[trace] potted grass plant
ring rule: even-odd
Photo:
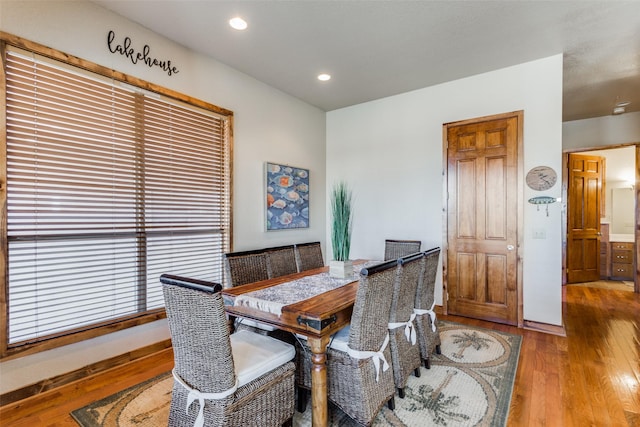
[[[342,181],[334,185],[331,195],[331,212],[332,216],[331,229],[331,239],[333,254],[333,259],[330,263],[330,275],[334,277],[346,278],[353,276],[353,263],[349,258],[351,239],[352,211],[352,193],[346,184]]]

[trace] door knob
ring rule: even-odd
[[[514,246],[512,245],[507,245],[507,250],[511,251],[514,250]]]

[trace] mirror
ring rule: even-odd
[[[629,187],[625,188],[615,188],[611,190],[612,195],[611,200],[612,211],[611,214],[611,225],[610,234],[634,234],[634,215],[635,211],[634,190]]]

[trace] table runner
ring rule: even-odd
[[[332,277],[326,272],[314,275],[305,277],[263,289],[250,292],[237,296],[234,302],[234,306],[243,306],[257,309],[280,316],[282,312],[282,307],[302,301],[343,286],[358,279],[357,275],[345,279]]]

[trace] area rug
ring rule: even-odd
[[[440,333],[442,342],[440,355],[433,354],[430,369],[421,368],[421,377],[411,376],[405,389],[405,399],[395,398],[396,406],[393,412],[385,406],[378,415],[373,425],[377,427],[411,427],[440,426],[456,427],[477,426],[497,427],[506,425],[521,343],[521,336],[447,322],[439,322]],[[150,427],[167,426],[173,378],[167,373],[74,411],[71,414],[81,427]],[[331,427],[349,427],[357,425],[338,409],[330,406]],[[304,414],[296,413],[294,419],[294,427],[311,426],[311,414],[308,408]]]

